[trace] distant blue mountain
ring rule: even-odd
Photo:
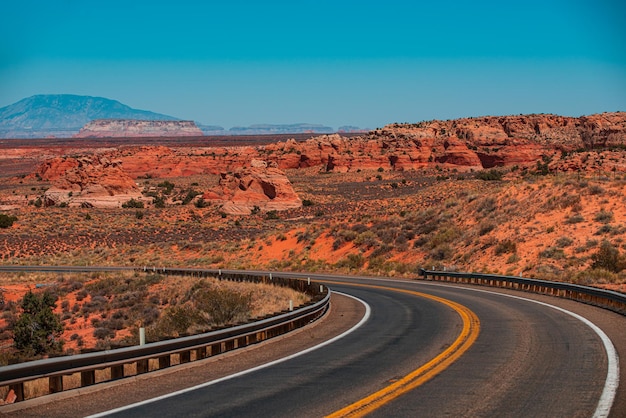
[[[132,108],[117,101],[99,97],[60,94],[58,95],[37,95],[26,98],[6,107],[0,108],[0,137],[11,138],[45,137],[50,136],[69,137],[76,133],[87,123],[96,119],[126,119],[149,120],[180,120],[171,116],[156,113]]]

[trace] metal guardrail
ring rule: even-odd
[[[96,384],[96,370],[110,369],[110,381],[125,377],[124,365],[135,364],[137,374],[170,367],[173,354],[179,356],[179,363],[186,363],[192,360],[198,360],[257,343],[301,327],[319,318],[327,311],[330,300],[330,292],[326,287],[308,280],[274,277],[270,274],[226,272],[219,270],[145,268],[140,271],[172,275],[186,275],[196,277],[215,277],[224,280],[271,283],[282,286],[287,286],[311,296],[311,301],[292,311],[286,310],[257,321],[196,335],[141,345],[105,351],[39,360],[0,367],[0,387],[8,387],[15,392],[16,401],[24,401],[24,383],[46,377],[49,381],[49,394],[63,391],[63,377],[77,373],[81,375],[80,387]],[[149,360],[158,359],[158,367],[150,370]],[[60,268],[52,271],[67,271]],[[86,271],[94,271],[86,267]]]
[[[546,281],[513,276],[504,276],[489,274],[457,272],[439,271],[420,269],[420,275],[426,280],[431,280],[458,283],[472,284],[495,287],[505,288],[549,295],[573,300],[607,309],[626,316],[626,295],[618,292],[562,282]]]

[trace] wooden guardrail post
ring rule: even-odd
[[[196,360],[198,360],[203,359],[207,357],[207,352],[206,347],[201,347],[196,349]]]
[[[85,371],[81,372],[81,387],[89,386],[95,384],[95,370],[87,370],[89,371]]]
[[[111,380],[115,380],[120,379],[124,377],[124,365],[114,365],[116,366],[111,366]]]
[[[24,385],[21,381],[20,383],[16,383],[8,386],[10,391],[11,389],[14,393],[16,398],[15,397],[16,402],[19,402],[24,400]]]
[[[166,355],[158,358],[159,365],[159,369],[162,369],[170,367],[171,363],[170,355]]]
[[[137,374],[141,374],[146,373],[149,371],[149,360],[147,359],[143,359],[145,360],[138,360],[136,363]]]
[[[53,376],[49,377],[49,393],[55,393],[63,391],[63,376]]]

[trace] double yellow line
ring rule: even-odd
[[[444,370],[465,353],[477,339],[480,329],[480,322],[476,314],[466,307],[450,300],[419,292],[374,285],[350,284],[355,286],[381,289],[405,293],[433,300],[448,306],[458,313],[462,320],[463,326],[461,333],[447,349],[425,364],[392,384],[350,405],[327,416],[331,418],[348,417],[362,417],[407,392],[423,384]],[[347,284],[338,282],[328,282],[326,283]]]

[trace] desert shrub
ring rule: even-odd
[[[206,315],[206,321],[218,325],[222,325],[248,319],[250,314],[252,297],[250,294],[244,294],[228,289],[222,289],[215,287],[203,287],[195,290],[192,299],[195,307]]]
[[[360,254],[350,254],[343,259],[338,261],[335,266],[339,268],[347,268],[350,270],[358,270],[364,266],[365,262],[364,257]]]
[[[595,215],[594,220],[597,222],[602,223],[606,223],[604,224],[611,222],[613,219],[613,212],[602,209]]]
[[[122,207],[125,208],[138,208],[136,209],[144,208],[144,203],[140,201],[133,198],[126,202],[122,203]]]
[[[556,245],[558,248],[562,248],[570,246],[574,242],[573,239],[572,239],[568,237],[564,236],[559,238],[556,240]]]
[[[610,233],[614,234],[615,229],[614,228],[614,227],[608,224],[604,224],[593,234],[596,235],[601,235]]]
[[[549,247],[539,253],[539,257],[546,258],[555,259],[561,259],[565,258],[565,255],[562,249],[560,248],[553,247]]]
[[[279,216],[277,211],[276,210],[272,210],[267,212],[265,218],[269,220],[274,220],[279,219]]]
[[[589,194],[594,195],[600,195],[604,194],[605,190],[601,186],[597,185],[592,185],[588,187]]]
[[[58,316],[52,312],[56,305],[56,298],[47,291],[41,294],[36,294],[29,290],[24,296],[19,304],[22,312],[14,326],[14,344],[15,348],[28,356],[47,354],[58,352],[62,349],[63,342],[60,338],[63,330],[63,326]]]
[[[447,244],[442,244],[432,249],[429,254],[434,260],[440,261],[451,258],[453,254],[453,251],[451,247]]]
[[[478,202],[478,203],[476,207],[477,212],[482,213],[489,213],[493,212],[496,208],[496,199],[492,197],[487,197]]]
[[[500,255],[510,253],[515,253],[517,250],[516,244],[514,241],[510,240],[507,239],[498,243],[494,249],[495,255]]]
[[[579,214],[575,214],[571,216],[567,218],[566,218],[564,222],[567,224],[574,224],[584,222],[584,220],[585,220],[583,216]]]
[[[192,189],[189,189],[186,194],[182,201],[182,204],[185,205],[189,204],[194,198],[200,194],[201,193],[197,191]]]
[[[480,236],[482,236],[490,232],[496,228],[496,224],[492,222],[488,221],[484,221],[479,224],[479,230],[478,232]]]
[[[144,215],[144,213],[143,212],[138,210],[138,211],[135,212],[135,218],[139,220],[143,219]]]
[[[175,186],[174,184],[166,180],[158,184],[157,183],[157,187],[164,188],[163,193],[169,195],[172,191]]]
[[[579,272],[571,279],[575,283],[584,285],[601,284],[609,284],[618,282],[619,277],[616,273],[600,268],[593,268],[583,271]]]
[[[17,217],[15,216],[8,215],[4,214],[0,214],[0,228],[8,228],[12,226],[15,221],[17,221]]]
[[[593,262],[591,267],[594,269],[603,269],[612,272],[617,273],[626,268],[626,259],[620,254],[619,250],[608,241],[604,240],[600,245],[599,251],[591,256]]]
[[[484,171],[486,170],[476,172],[475,174],[475,178],[478,179],[485,181],[499,181],[503,178],[503,173],[500,171],[496,169],[490,169],[492,170]]]
[[[356,245],[361,246],[368,248],[371,248],[378,245],[378,237],[372,230],[368,230],[361,233],[356,237],[354,241]]]
[[[93,335],[94,337],[99,340],[103,340],[116,337],[115,336],[115,330],[113,330],[103,327],[98,327],[94,330]]]
[[[452,242],[460,236],[460,231],[456,227],[450,226],[451,227],[440,228],[430,240],[428,244],[431,249],[441,246],[443,244],[447,244]]]
[[[157,196],[153,198],[153,204],[155,208],[165,208],[165,200],[164,198],[160,196]]]
[[[305,207],[313,206],[314,204],[313,200],[305,199],[302,201],[302,205]]]

